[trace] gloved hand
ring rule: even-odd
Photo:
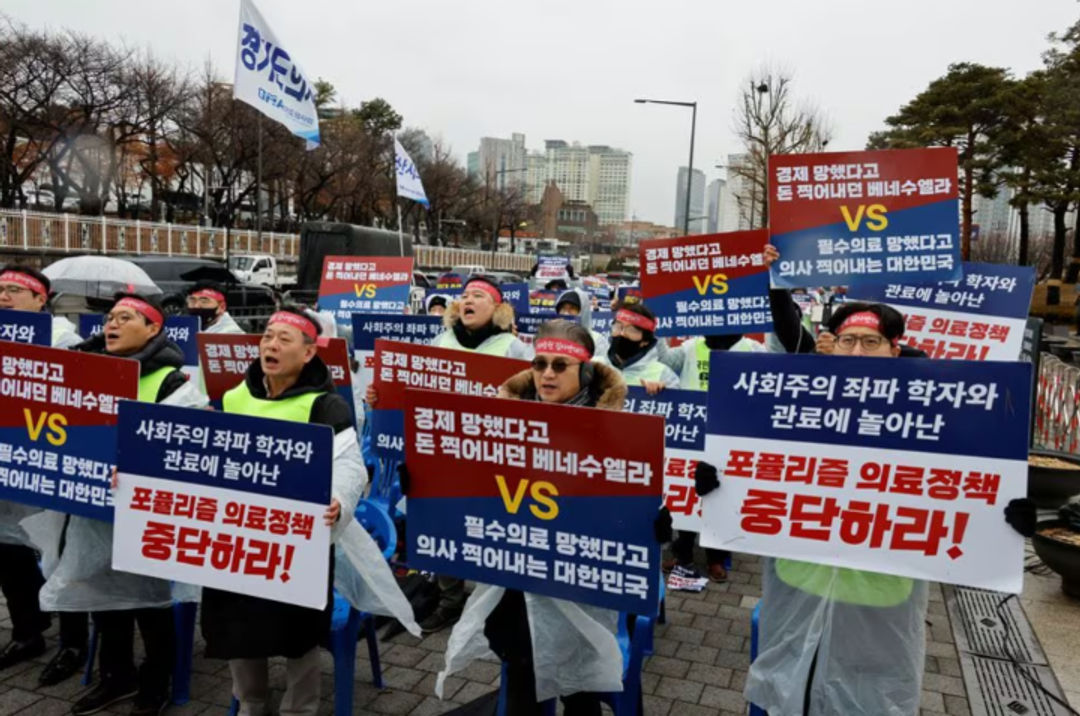
[[[695,488],[699,496],[704,496],[720,487],[717,471],[715,467],[708,463],[700,460],[696,465],[694,474]]]
[[[1024,537],[1031,537],[1035,533],[1037,521],[1037,514],[1034,502],[1027,498],[1018,498],[1010,501],[1004,509],[1005,521]]]
[[[397,466],[397,470],[399,478],[399,485],[403,495],[408,496],[411,488],[410,481],[410,477],[405,463],[403,462]]]
[[[666,506],[659,510],[653,524],[655,538],[658,544],[662,544],[673,541],[673,521],[670,512]]]

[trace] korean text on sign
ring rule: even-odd
[[[375,353],[374,381],[379,397],[372,419],[372,426],[376,453],[385,458],[400,459],[404,456],[404,394],[407,389],[420,389],[454,393],[463,396],[494,396],[499,386],[507,379],[529,366],[523,361],[465,351],[390,341],[377,339]]]
[[[706,457],[718,470],[722,489],[703,498],[704,544],[715,547],[734,547],[749,552],[1005,591],[1021,588],[1023,540],[1004,521],[1003,510],[1010,500],[1026,495],[1029,364],[761,354],[750,368],[736,356],[717,352],[711,356],[711,374],[725,378],[710,382]]]
[[[47,346],[51,346],[52,330],[52,316],[45,312],[36,312],[4,309],[0,311],[0,341],[8,341]]]
[[[769,277],[762,253],[768,241],[768,232],[764,230],[742,232],[642,241],[639,246],[642,295],[658,319],[657,336],[675,336],[765,332],[773,330],[769,299]]]
[[[319,290],[318,309],[333,311],[337,324],[351,327],[353,312],[366,313],[403,314],[408,304],[413,268],[413,258],[386,257],[326,256],[324,261]]]
[[[354,355],[359,364],[358,372],[360,385],[365,387],[371,383],[374,376],[375,354],[375,341],[380,338],[402,342],[428,344],[444,330],[440,316],[422,316],[408,315],[394,316],[375,314],[364,314],[354,313],[352,318],[353,342]]]
[[[410,524],[409,551],[412,566],[483,582],[639,614],[654,614],[659,603],[658,548],[651,527],[661,503],[662,421],[655,417],[507,399],[493,399],[411,390],[406,393],[407,462],[412,483],[409,499]]]
[[[124,403],[119,416],[118,482],[112,565],[117,569],[271,599],[317,609],[325,606],[329,568],[329,529],[321,518],[330,500],[332,432],[329,427],[143,403]]]
[[[772,268],[773,285],[787,288],[839,285],[847,285],[856,277],[875,278],[880,281],[926,282],[956,280],[961,277],[957,191],[957,154],[954,148],[915,149],[769,156],[769,219],[772,241],[781,255]]]
[[[1034,267],[964,262],[964,278],[959,281],[928,285],[884,284],[862,281],[854,282],[849,289],[849,295],[859,299],[889,303],[905,316],[905,331],[901,340],[937,359],[986,360],[1018,360],[1035,282]]]
[[[654,396],[647,395],[644,388],[632,387],[628,391],[625,410],[633,413],[659,416],[665,420],[664,485],[664,501],[670,512],[676,529],[701,532],[701,504],[694,485],[694,473],[699,461],[704,459],[706,419],[706,393],[702,391],[667,389]]]
[[[102,520],[112,520],[112,504],[109,487],[116,447],[116,417],[120,402],[137,397],[138,363],[131,360],[17,343],[6,343],[0,361],[0,498]]]

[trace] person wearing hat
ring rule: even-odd
[[[448,305],[448,297],[443,294],[432,294],[426,297],[425,306],[425,312],[427,315],[440,316],[444,315]]]
[[[919,709],[924,662],[928,588],[924,580],[791,559],[767,559],[763,563],[759,653],[750,669],[744,692],[746,699],[771,714],[847,714],[871,716],[882,714],[916,714]],[[844,304],[828,319],[828,332],[835,337],[832,355],[893,359],[902,355],[898,344],[905,327],[904,316],[888,305],[857,302]],[[1004,520],[1025,537],[1035,530],[1036,511],[1029,499],[1012,500],[1004,509]],[[695,472],[697,494],[704,496],[721,487],[716,468],[702,461]]]
[[[245,333],[228,312],[226,297],[222,287],[215,282],[203,280],[196,283],[187,291],[186,300],[187,313],[200,319],[200,332],[223,334],[237,334]]]
[[[0,671],[45,653],[46,645],[42,634],[50,625],[50,616],[40,610],[39,591],[45,580],[29,537],[19,524],[22,519],[40,511],[32,506],[0,500],[0,588],[6,600],[12,624],[12,639],[0,652]],[[73,675],[85,663],[88,638],[88,627],[86,613],[60,613],[60,649],[39,676],[39,685],[46,686],[57,684]],[[50,288],[50,281],[44,274],[30,267],[13,265],[0,269],[0,309],[23,311],[38,313],[47,311]],[[56,348],[69,348],[81,342],[75,326],[64,317],[52,316],[51,345]]]
[[[569,318],[576,318],[584,328],[588,330],[595,346],[595,354],[604,355],[608,352],[609,346],[607,338],[596,331],[592,327],[592,319],[593,307],[591,297],[586,292],[575,289],[564,291],[557,299],[555,309],[558,315]]]
[[[628,386],[642,386],[652,395],[665,388],[679,388],[679,376],[660,360],[658,340],[655,334],[657,323],[655,315],[641,301],[631,303],[622,302],[617,305],[611,329],[612,336],[609,349],[605,356],[598,356],[597,360],[608,363],[620,371]]]
[[[317,354],[317,342],[322,330],[315,315],[298,308],[284,306],[271,316],[259,344],[259,359],[250,363],[243,381],[223,395],[223,412],[330,426],[335,432],[331,494],[332,499],[324,514],[325,523],[332,528],[331,537],[335,542],[349,525],[367,479],[349,405],[335,390],[330,370]],[[279,710],[283,715],[316,714],[320,700],[319,646],[328,637],[333,607],[334,553],[331,549],[326,608],[320,610],[204,587],[200,625],[206,642],[206,657],[228,660],[240,716],[261,716],[266,713],[269,697],[268,657],[285,657],[286,690]]]
[[[175,645],[172,584],[167,580],[113,570],[112,563],[113,524],[68,514],[60,531],[58,564],[40,591],[41,607],[62,612],[91,612],[100,637],[99,682],[76,702],[71,711],[78,716],[95,713],[134,696],[132,715],[147,716],[159,713],[169,701],[169,685],[174,665]],[[137,400],[193,408],[206,408],[208,401],[182,371],[184,353],[165,335],[163,310],[157,299],[133,294],[120,294],[106,315],[103,332],[75,346],[73,350],[136,360],[140,367]],[[134,629],[137,622],[145,648],[145,660],[138,670],[134,661]]]
[[[443,316],[444,331],[433,339],[431,346],[476,352],[490,355],[527,360],[531,360],[532,352],[513,334],[514,314],[512,306],[504,301],[497,281],[485,275],[473,275],[466,281],[460,298],[452,303]],[[440,596],[438,605],[434,611],[420,622],[421,629],[426,633],[438,631],[453,624],[460,617],[466,598],[464,580],[440,575],[438,581]],[[374,385],[368,385],[364,400],[372,409],[377,407],[378,396]]]

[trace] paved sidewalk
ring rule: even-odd
[[[710,584],[703,593],[670,593],[667,599],[668,624],[657,626],[654,655],[645,663],[643,678],[645,712],[650,716],[734,715],[747,713],[742,691],[749,665],[750,614],[760,595],[761,566],[757,558],[736,556],[728,584]],[[449,630],[418,639],[404,633],[381,645],[386,690],[374,689],[365,647],[360,645],[354,691],[356,713],[420,716],[445,712],[497,688],[500,669],[497,663],[474,663],[463,674],[447,679],[446,702],[434,698],[435,675],[441,666]],[[922,714],[962,716],[970,713],[951,629],[939,585],[932,585]],[[53,649],[39,660],[0,672],[0,715],[51,716],[67,713],[82,689],[76,677],[56,687],[36,689],[38,676]],[[226,663],[197,656],[193,663],[192,701],[181,707],[169,707],[167,715],[224,714],[230,700],[230,682]],[[323,652],[323,713],[332,714],[332,658]],[[5,609],[0,609],[0,644],[10,640],[10,623]],[[279,691],[284,683],[283,665],[276,663],[272,669],[272,683]],[[126,714],[129,706],[122,704],[106,713]],[[56,626],[49,631],[50,645],[55,645]]]

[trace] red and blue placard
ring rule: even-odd
[[[6,343],[0,358],[0,498],[86,517],[111,521],[113,512],[110,485],[116,450],[116,416],[120,401],[137,397],[140,364],[133,360],[18,343]]]
[[[412,279],[413,261],[412,257],[385,257],[325,256],[319,290],[318,309],[332,311],[339,325],[351,326],[351,316],[353,312],[403,314],[408,304]]]
[[[333,430],[327,426],[154,404],[125,402],[118,420],[116,513],[112,563],[115,569],[221,589],[318,609],[325,606],[329,575],[329,529],[322,517],[331,500]]]
[[[705,457],[718,469],[722,488],[704,497],[702,543],[708,546],[1004,591],[1018,591],[1022,584],[1024,539],[1005,522],[1004,510],[1010,500],[1026,496],[1030,364],[1020,363],[713,352],[711,358]]]
[[[1035,281],[1034,267],[963,262],[964,277],[961,281],[924,285],[900,284],[883,284],[862,280],[853,282],[848,291],[851,299],[888,303],[905,315],[905,332],[901,341],[925,352],[930,358],[978,360],[1017,360],[1020,354]]]
[[[372,430],[375,453],[381,457],[400,460],[404,458],[404,395],[407,388],[418,388],[448,392],[461,396],[494,396],[499,386],[506,380],[529,366],[528,362],[474,352],[376,339],[375,347],[374,383],[378,394],[378,401],[372,413]]]
[[[657,417],[517,400],[483,398],[409,389],[406,393],[407,454],[410,478],[408,551],[410,566],[491,584],[636,614],[655,615],[659,600],[659,547],[652,532],[662,493],[663,421]]]
[[[353,346],[354,356],[359,365],[357,379],[362,387],[372,384],[375,361],[375,341],[380,338],[396,341],[411,343],[428,344],[444,330],[441,316],[419,315],[405,315],[397,316],[353,313]]]
[[[879,282],[924,283],[958,280],[961,276],[956,148],[931,148],[769,156],[769,222],[772,244],[777,247],[781,257],[772,267],[772,285],[785,288],[848,285],[857,277],[876,277]]]
[[[52,316],[46,312],[40,311],[26,311],[6,309],[0,311],[0,341],[10,341],[45,346],[51,346],[52,322]]]
[[[762,254],[769,238],[766,230],[748,231],[643,241],[639,245],[642,297],[658,319],[656,334],[660,336],[676,336],[767,332],[773,330],[769,298],[769,275]]]

